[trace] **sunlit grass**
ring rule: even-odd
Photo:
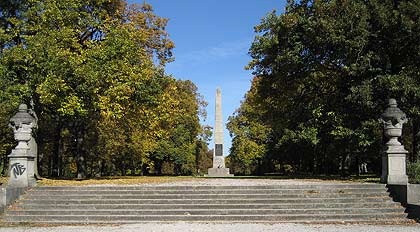
[[[0,176],[0,184],[4,184],[3,185],[7,183],[9,178],[10,177],[4,177]]]
[[[37,181],[38,185],[43,186],[66,186],[70,185],[74,186],[95,185],[126,185],[147,184],[166,183],[171,182],[184,181],[194,179],[194,177],[184,176],[179,177],[163,176],[115,176],[113,177],[107,177],[87,179],[78,180],[76,179],[71,179],[67,180],[61,179],[50,179],[44,178]]]
[[[345,177],[342,177],[338,175],[311,175],[307,174],[309,175],[292,175],[288,176],[280,175],[276,175],[254,176],[242,176],[226,177],[222,177],[227,179],[231,178],[240,179],[267,179],[288,180],[292,180],[313,181],[313,182],[320,181],[318,182],[326,181],[349,182],[361,182],[378,183],[380,182],[380,178],[375,175],[369,174],[356,176],[358,175],[353,175]],[[215,177],[206,177],[209,178],[213,178]],[[215,178],[220,178],[221,177],[217,177]]]

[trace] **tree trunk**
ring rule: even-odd
[[[121,172],[122,174],[120,175],[125,176],[126,176],[126,166],[125,161],[122,161],[121,168]]]
[[[314,156],[312,160],[312,172],[314,175],[318,175],[319,173],[318,164],[317,160],[318,162],[317,156],[316,158],[316,154],[314,154]]]
[[[83,136],[84,131],[83,130],[81,125],[80,128],[77,129],[76,136],[76,155],[77,173],[77,177],[78,179],[82,179],[86,178],[86,161],[84,156],[84,152],[82,148]]]
[[[5,155],[3,157],[3,169],[1,173],[2,176],[8,176],[9,172],[8,173],[9,169],[8,167],[9,167],[8,157],[9,156]]]
[[[77,159],[77,177],[78,179],[82,179],[86,178],[86,172],[85,161],[84,156],[79,153],[78,152]]]
[[[145,163],[142,163],[141,166],[142,168],[141,172],[141,176],[149,174],[148,167]]]
[[[412,140],[413,138],[412,145],[412,153],[409,160],[412,162],[416,162],[419,156],[419,139],[420,133],[419,128],[419,124],[417,120],[414,120],[412,124]]]
[[[135,176],[136,175],[137,167],[134,161],[135,160],[132,160],[131,165],[131,176]]]
[[[361,168],[360,167],[360,160],[358,154],[356,157],[356,161],[357,173],[358,178],[362,172]]]
[[[54,143],[54,151],[51,164],[51,176],[54,177],[59,177],[60,175],[60,166],[59,162],[60,158],[60,153],[61,149],[60,149],[62,141],[61,134],[61,129],[62,131],[61,125],[58,125],[55,132],[56,133]]]

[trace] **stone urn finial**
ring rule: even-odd
[[[406,155],[408,152],[404,147],[398,140],[399,137],[401,137],[402,133],[403,124],[407,122],[408,120],[404,112],[403,112],[397,107],[397,103],[395,99],[389,99],[389,105],[388,107],[381,116],[381,120],[384,125],[384,134],[389,140],[386,144],[386,148],[382,156],[382,169],[381,182],[386,183],[392,185],[407,185],[408,181],[408,178],[406,174]]]
[[[18,143],[16,147],[12,151],[9,157],[10,168],[9,173],[10,178],[8,184],[9,186],[20,187],[24,187],[33,186],[37,183],[34,177],[34,161],[36,156],[37,155],[31,152],[30,141],[33,140],[32,134],[32,130],[36,121],[34,117],[28,112],[28,108],[26,104],[20,104],[18,110],[18,111],[10,120],[10,127],[12,127],[14,131],[14,135],[15,139]]]
[[[27,105],[25,104],[20,104],[18,110],[18,111],[10,120],[11,126],[16,130],[23,124],[25,124],[29,125],[35,121],[35,118],[31,115],[29,114]]]
[[[381,120],[384,124],[384,129],[385,135],[389,140],[386,145],[393,146],[400,146],[401,144],[398,140],[398,139],[402,134],[402,130],[403,124],[407,122],[408,121],[405,113],[402,111],[397,107],[397,103],[395,99],[389,99],[389,105],[388,107],[381,116]]]

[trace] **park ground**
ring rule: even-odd
[[[320,183],[323,182],[334,182],[338,181],[343,182],[360,182],[379,183],[379,178],[373,175],[362,175],[358,176],[351,176],[343,178],[336,176],[238,176],[223,178],[217,178],[198,176],[116,176],[80,179],[56,179],[42,178],[37,181],[38,185],[43,186],[75,186],[98,185],[131,185],[154,184],[175,183],[187,181],[198,182],[196,181],[204,182],[207,180],[214,180],[209,182],[214,183],[218,182],[223,183],[223,181],[213,181],[216,180],[232,180],[233,183],[236,180],[254,180],[253,183],[261,183],[265,180],[280,181],[292,180],[311,181]],[[0,177],[0,184],[6,184],[8,180],[8,177]]]
[[[245,232],[252,231],[292,231],[296,232],[317,231],[340,231],[351,232],[355,231],[360,232],[366,231],[371,232],[380,232],[384,231],[393,232],[403,232],[420,231],[420,224],[400,225],[345,224],[313,224],[273,223],[208,223],[204,222],[198,223],[177,222],[171,223],[149,223],[118,225],[44,225],[18,224],[8,224],[4,222],[0,224],[0,232],[43,232],[58,231],[62,232],[79,231],[89,232],[98,231],[105,232],[152,231],[198,231],[202,232],[237,231]],[[380,179],[369,176],[353,177],[342,179],[335,177],[293,177],[248,177],[216,178],[194,177],[187,176],[183,177],[176,177],[160,176],[158,177],[107,177],[91,179],[77,180],[65,180],[43,179],[38,181],[39,185],[48,186],[61,186],[65,185],[69,186],[110,185],[180,185],[188,184],[195,185],[244,185],[285,184],[308,184],[312,183],[327,184],[333,182],[378,182]],[[3,184],[7,179],[2,179]]]

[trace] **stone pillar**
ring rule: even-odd
[[[31,108],[28,112],[34,119],[32,123],[32,128],[31,139],[28,144],[30,149],[30,153],[35,157],[34,164],[34,173],[36,178],[41,178],[38,171],[38,148],[36,140],[34,136],[34,132],[38,127],[38,118],[34,110],[32,109]],[[31,103],[33,109],[33,102],[32,104]]]
[[[208,176],[234,176],[231,174],[229,174],[229,168],[226,168],[225,165],[223,153],[223,128],[222,105],[221,89],[219,87],[216,91],[215,114],[214,140],[215,148],[214,146],[213,164],[213,168],[208,168]]]
[[[31,139],[33,139],[32,133],[32,129],[34,125],[35,119],[28,113],[28,109],[26,104],[20,104],[18,113],[10,119],[10,125],[14,130],[14,135],[15,139],[19,144],[14,148],[9,156],[9,164],[10,168],[9,173],[9,179],[8,186],[15,187],[30,187],[36,185],[36,181],[34,176],[35,160],[36,154],[34,154],[29,145]]]
[[[404,147],[397,139],[402,135],[402,130],[403,124],[407,122],[406,115],[397,107],[397,103],[395,99],[389,99],[389,106],[381,116],[381,120],[384,124],[384,134],[389,140],[386,144],[386,148],[382,156],[382,169],[381,182],[386,183],[392,185],[408,185],[408,177],[406,174],[406,155],[408,152]]]

